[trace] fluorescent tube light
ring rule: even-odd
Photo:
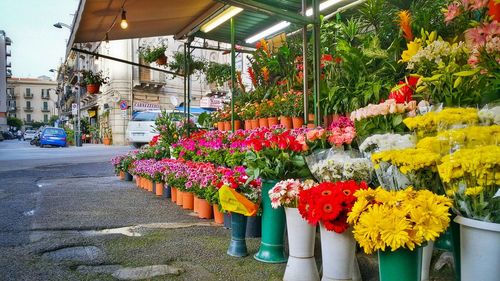
[[[218,26],[225,22],[242,11],[243,11],[243,9],[238,7],[232,6],[231,6],[215,17],[203,25],[201,26],[200,30],[203,32],[207,33],[214,29]]]
[[[324,10],[330,7],[343,1],[344,0],[329,0],[322,3],[320,3],[319,8],[320,11]],[[306,10],[306,16],[312,16],[313,14],[313,10],[314,9],[310,8]]]
[[[289,26],[291,22],[283,21],[279,23],[255,35],[245,40],[246,43],[250,44],[255,42],[259,40],[277,32]]]

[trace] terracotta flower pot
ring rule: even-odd
[[[231,122],[229,121],[224,121],[224,131],[231,131]]]
[[[125,175],[124,171],[120,171],[119,174],[119,176],[120,180],[124,180],[125,179]]]
[[[332,122],[332,116],[330,115],[324,115],[323,118],[323,125],[324,127],[328,127]]]
[[[193,210],[194,206],[194,196],[192,192],[183,192],[182,201],[182,203],[183,209],[192,210]]]
[[[160,56],[156,61],[156,64],[159,65],[166,65],[167,63],[167,57],[164,55]]]
[[[241,129],[241,121],[239,120],[235,120],[234,123],[234,129],[235,131]]]
[[[87,91],[90,94],[94,94],[99,93],[100,88],[100,84],[88,84],[86,85]]]
[[[177,197],[176,204],[179,206],[183,206],[183,200],[184,192],[180,191],[182,190],[177,189]]]
[[[263,127],[265,128],[269,127],[268,120],[267,118],[260,118],[258,119],[259,125],[259,127]]]
[[[176,188],[172,186],[171,189],[171,202],[176,202],[177,200],[177,190]]]
[[[292,129],[293,127],[293,125],[292,118],[287,116],[281,116],[280,119],[280,124],[284,126],[286,130],[287,129]]]
[[[244,129],[247,130],[251,129],[251,124],[250,120],[245,120],[244,123]]]
[[[219,210],[218,204],[214,204],[213,207],[214,219],[215,223],[219,224],[223,224],[224,222],[224,214],[221,212]]]
[[[224,122],[217,122],[217,129],[220,131],[224,131]]]
[[[153,192],[153,182],[150,178],[150,180],[148,180],[148,190],[149,192]]]
[[[104,137],[103,140],[103,144],[106,145],[111,145],[111,139],[107,137]]]
[[[310,128],[314,128],[316,127],[314,123],[315,115],[313,114],[308,114],[308,122],[307,127]]]
[[[163,196],[164,190],[164,183],[160,182],[156,182],[156,186],[155,190],[156,192],[156,196],[160,196],[159,197]]]
[[[302,127],[304,125],[304,121],[303,117],[293,117],[292,120],[293,125],[293,129],[297,129]]]
[[[269,117],[268,119],[268,123],[269,127],[276,126],[274,125],[279,125],[279,121],[278,117]]]
[[[140,185],[140,181],[139,183],[140,179],[136,174],[134,177],[135,179],[136,187],[139,187]]]
[[[252,119],[251,121],[250,119],[251,125],[251,129],[257,129],[259,127],[259,123],[258,119]]]
[[[194,195],[194,199],[193,210],[195,213],[198,213],[199,200],[200,200],[197,195]]]
[[[207,200],[203,199],[199,198],[201,199],[198,199],[198,217],[204,219],[211,219],[213,215],[213,208],[209,203]]]

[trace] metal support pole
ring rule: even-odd
[[[320,123],[320,111],[319,107],[320,89],[320,58],[321,54],[320,45],[320,25],[319,0],[312,0],[314,25],[313,30],[313,67],[314,67],[313,71],[314,95],[314,104],[315,124],[317,127]]]
[[[81,86],[78,86],[78,89],[76,94],[77,112],[77,125],[75,129],[75,145],[76,147],[80,147],[82,146],[81,139],[81,127],[80,112],[81,92]],[[79,70],[79,64],[80,58],[78,54],[77,56],[76,63],[76,68],[78,72]],[[80,85],[80,73],[78,73],[77,78],[77,85]]]
[[[233,16],[230,20],[231,52],[231,86],[232,84],[231,93],[231,127],[233,133],[234,131],[235,126],[234,109],[234,94],[236,87],[236,82],[235,61],[235,33],[234,18]]]
[[[191,41],[188,41],[187,47],[188,53],[186,57],[187,58],[185,64],[186,66],[186,75],[188,80],[187,81],[187,113],[186,118],[187,116],[187,122],[189,122],[190,114],[191,91],[191,77],[190,70],[191,66],[190,65],[190,61],[188,58],[191,58],[191,51],[190,49]],[[188,127],[188,137],[190,136],[190,132],[189,128],[191,127]]]
[[[308,117],[308,82],[308,63],[307,48],[308,44],[307,39],[307,25],[304,25],[302,29],[303,49],[303,86],[304,108],[304,119],[306,124],[309,122]],[[306,15],[307,5],[306,0],[302,0],[302,15]]]
[[[187,122],[187,110],[186,106],[187,102],[187,70],[186,72],[187,66],[187,43],[184,43],[184,76],[183,74],[184,80],[184,89],[183,87],[184,93],[184,100],[183,104],[184,106],[183,113],[186,120]]]

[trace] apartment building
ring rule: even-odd
[[[11,77],[11,65],[7,58],[11,55],[9,47],[12,42],[10,38],[6,36],[6,32],[0,29],[0,130],[8,130],[7,121],[7,102],[8,98],[7,93],[7,78]]]
[[[112,129],[113,144],[126,144],[125,134],[127,126],[133,112],[155,109],[173,109],[184,100],[184,79],[180,77],[174,78],[172,75],[90,55],[72,52],[58,71],[59,93],[60,98],[58,104],[63,119],[76,118],[71,113],[71,105],[77,102],[77,91],[80,91],[80,112],[81,118],[87,118],[89,124]],[[175,40],[171,37],[118,40],[107,42],[81,44],[79,48],[90,51],[95,51],[101,54],[137,63],[143,63],[138,53],[139,46],[160,40],[167,46],[166,55],[170,58],[177,52],[183,52],[183,43]],[[103,75],[110,78],[110,83],[102,86],[100,94],[89,94],[78,86],[77,80],[78,70],[82,69],[96,71],[103,71]],[[196,107],[204,105],[210,107],[210,93],[214,90],[206,83],[204,74],[191,76],[191,106]],[[193,57],[222,63],[230,63],[230,55],[219,51],[195,49],[192,53]],[[246,69],[243,65],[244,58],[242,54],[236,59],[241,65],[237,68],[241,70]],[[125,101],[131,107],[127,110],[120,110],[120,101]],[[219,90],[225,93],[229,90],[227,86]],[[206,42],[217,47],[217,42]],[[227,44],[221,44],[224,49],[229,48]],[[153,63],[152,66],[159,67]]]
[[[7,80],[7,88],[8,102],[7,106],[8,110],[8,116],[16,117],[24,121],[24,125],[29,127],[34,121],[47,123],[53,115],[58,115],[56,106],[57,98],[56,90],[57,86],[57,82],[51,80],[47,77],[33,78],[17,78],[13,77],[8,79]]]

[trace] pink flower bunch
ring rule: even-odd
[[[356,136],[356,131],[355,127],[353,127],[349,126],[350,127],[341,128],[339,127],[335,127],[330,130],[330,135],[328,138],[328,142],[332,145],[334,145],[338,147],[344,144],[351,144],[353,140]]]
[[[278,182],[273,188],[269,190],[269,196],[271,200],[271,204],[273,208],[279,208],[280,206],[296,208],[298,205],[298,196],[300,191],[309,187],[303,184],[300,180],[294,179],[288,179],[283,181]]]
[[[415,111],[417,106],[416,101],[413,100],[407,103],[398,103],[393,99],[389,99],[379,104],[370,104],[367,106],[354,111],[351,113],[350,118],[353,121],[358,121],[372,117],[381,115],[385,115],[399,113],[405,113]]]

